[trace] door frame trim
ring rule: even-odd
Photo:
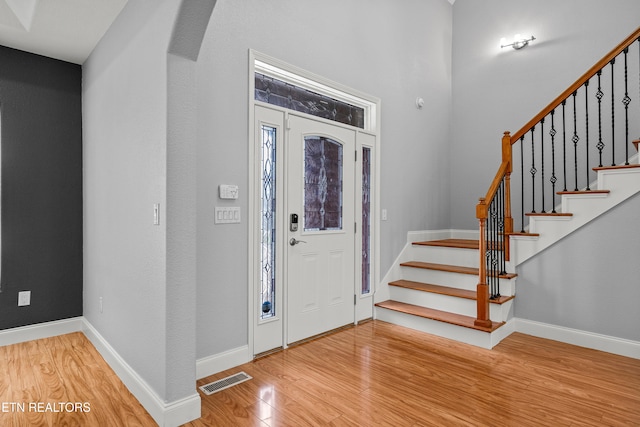
[[[260,243],[259,223],[260,207],[259,201],[260,189],[257,183],[259,179],[256,165],[257,159],[255,124],[255,106],[259,105],[284,112],[285,126],[289,112],[330,123],[334,125],[347,127],[356,131],[356,149],[361,153],[363,145],[371,148],[373,157],[372,167],[371,222],[371,247],[373,266],[371,274],[371,292],[366,295],[358,294],[360,303],[364,303],[363,299],[371,299],[371,306],[379,282],[380,272],[380,220],[378,214],[379,210],[380,176],[380,99],[358,91],[272,57],[250,49],[249,53],[248,94],[248,121],[248,154],[248,211],[247,215],[248,239],[248,263],[247,267],[248,277],[248,345],[250,354],[254,355],[254,326],[257,321],[257,295],[255,291],[259,288],[260,279],[258,266],[259,260],[257,248]],[[362,129],[283,108],[255,100],[255,87],[254,76],[256,71],[334,98],[365,109],[365,128]],[[363,319],[359,313],[357,304],[355,310],[355,323]],[[356,248],[361,241],[361,233],[356,234]],[[361,274],[356,271],[357,279]],[[362,173],[358,167],[356,173]]]

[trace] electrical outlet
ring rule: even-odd
[[[18,306],[26,306],[30,305],[31,291],[20,291],[18,294]]]

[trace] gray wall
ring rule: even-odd
[[[382,99],[381,170],[381,207],[388,209],[389,220],[382,223],[380,269],[385,273],[405,243],[407,231],[449,227],[449,183],[446,179],[449,155],[451,104],[451,4],[446,0],[360,0],[356,1],[276,0],[267,2],[256,0],[237,1],[221,0],[216,4],[199,59],[197,74],[199,88],[197,168],[197,270],[198,291],[197,352],[199,359],[247,344],[247,280],[248,229],[246,225],[213,225],[213,213],[219,184],[239,184],[241,198],[235,203],[246,214],[248,202],[248,52],[250,48]],[[417,110],[414,101],[419,95],[427,101],[423,110]]]
[[[517,297],[515,301],[515,313],[516,317],[640,342],[640,311],[637,306],[640,299],[640,287],[638,283],[638,257],[640,253],[640,223],[637,216],[640,211],[640,195],[636,195],[523,264],[517,270]]]
[[[128,4],[83,67],[84,179],[85,317],[118,353],[155,392],[161,401],[172,402],[195,395],[195,224],[194,175],[195,152],[194,109],[195,103],[194,62],[201,40],[189,27],[197,25],[203,33],[207,20],[201,16],[211,12],[213,1],[204,0],[196,3],[202,14],[194,14],[194,1],[169,0],[155,1],[129,0]],[[159,224],[154,226],[154,203],[160,206]],[[182,40],[172,43],[174,35]]]
[[[453,7],[453,138],[451,142],[450,176],[452,193],[451,204],[451,224],[452,228],[471,229],[477,228],[474,206],[480,196],[484,196],[501,160],[500,143],[504,130],[515,132],[593,65],[598,60],[639,26],[640,4],[637,0],[538,0],[529,2],[508,0],[456,0]],[[536,36],[537,40],[521,51],[499,47],[500,37],[512,38],[517,33]]]
[[[9,328],[68,318],[82,315],[82,134],[81,111],[81,71],[80,66],[0,46],[0,94],[2,166],[2,270],[0,300],[0,329]],[[23,290],[31,290],[31,306],[17,307],[17,293]]]

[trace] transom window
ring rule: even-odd
[[[365,112],[364,108],[352,105],[346,102],[335,99],[328,96],[319,94],[299,86],[256,72],[255,77],[255,99],[264,102],[300,112],[361,128],[365,126],[364,122]]]

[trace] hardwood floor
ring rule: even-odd
[[[89,341],[81,332],[66,335],[0,347],[0,425],[13,427],[42,426],[153,426],[158,425],[126,388]]]
[[[202,418],[185,425],[189,427],[217,426],[412,426],[640,426],[640,360],[627,358],[515,333],[491,351],[485,350],[382,322],[372,321],[288,349],[198,381],[199,386],[244,370],[252,379],[209,396],[202,395]],[[0,426],[156,426],[155,422],[128,391],[82,333],[74,333],[0,348]],[[75,407],[60,406],[60,402],[72,402]]]
[[[190,427],[215,426],[568,426],[640,426],[640,360],[632,359],[515,333],[490,351],[436,337],[378,321],[372,321],[257,360],[199,381],[199,386],[241,371],[251,375],[253,379],[209,396],[202,395],[202,418],[186,425]]]

